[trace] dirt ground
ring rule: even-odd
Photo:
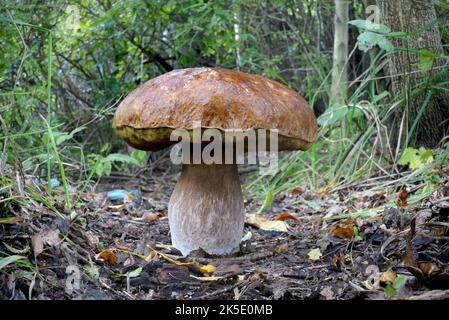
[[[283,194],[277,194],[270,210],[261,214],[261,223],[248,220],[244,230],[245,237],[237,254],[227,257],[209,257],[202,251],[183,259],[177,250],[171,247],[167,213],[168,199],[179,175],[179,168],[162,169],[154,166],[141,172],[136,179],[118,177],[102,180],[95,192],[82,195],[84,205],[72,210],[72,223],[40,205],[30,206],[20,222],[0,224],[0,252],[10,255],[20,255],[28,258],[29,264],[11,264],[0,271],[0,299],[347,299],[440,299],[449,297],[449,233],[449,176],[432,197],[422,205],[407,205],[407,198],[413,195],[413,191],[398,190],[391,194],[370,188],[347,188],[329,192],[311,192],[296,188]],[[139,190],[135,196],[113,204],[106,193],[116,189]],[[246,213],[255,213],[262,203],[246,196]],[[347,216],[352,211],[377,209],[376,215]],[[263,224],[276,221],[275,226],[288,226],[287,232],[271,230]],[[241,175],[242,182],[246,181],[247,173]]]

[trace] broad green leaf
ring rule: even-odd
[[[404,151],[398,162],[399,165],[408,165],[411,169],[415,169],[421,166],[427,164],[432,163],[434,159],[432,151],[424,148],[425,147],[420,147],[419,150],[409,147],[404,150]]]
[[[354,20],[347,22],[350,24],[355,26],[359,29],[375,32],[383,34],[391,33],[391,29],[385,25],[381,24],[374,23],[370,21],[366,20]]]
[[[419,154],[420,160],[423,164],[427,164],[432,163],[434,159],[432,151],[424,148],[425,147],[420,147],[419,150]]]
[[[398,275],[394,281],[393,286],[395,289],[399,289],[404,283],[405,285],[405,283],[407,279],[404,275]]]
[[[420,59],[420,69],[421,73],[425,73],[431,70],[435,59],[434,54],[430,51],[426,49],[422,49],[424,50],[421,50]]]
[[[146,152],[142,150],[134,150],[133,152],[132,150],[131,157],[132,157],[138,161],[140,166],[142,166],[144,165],[145,155],[146,157]]]
[[[362,51],[366,52],[370,49],[377,45],[378,46],[382,49],[388,52],[392,51],[394,49],[394,45],[383,35],[368,31],[360,34],[357,39],[359,43],[359,49]]]
[[[128,275],[130,278],[134,278],[139,276],[141,273],[143,269],[141,268],[143,267],[138,267],[140,268],[137,268],[134,270],[128,273]]]
[[[399,165],[407,165],[412,169],[419,167],[421,165],[421,161],[419,156],[418,154],[418,150],[417,150],[413,148],[409,147],[405,149],[398,162]]]
[[[103,163],[110,162],[122,162],[137,165],[135,166],[140,166],[140,164],[138,160],[128,155],[124,154],[116,153],[112,153],[114,154],[110,154],[102,160]]]
[[[324,127],[324,126],[331,125],[343,119],[348,113],[348,107],[345,105],[341,106],[334,106],[327,109],[326,112],[321,115],[318,119],[318,124],[319,124]]]
[[[384,289],[385,294],[389,297],[391,298],[392,297],[396,296],[397,292],[393,285],[392,284],[388,284]]]

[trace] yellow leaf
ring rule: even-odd
[[[311,261],[317,261],[321,259],[322,254],[319,248],[316,248],[309,251],[308,256]]]
[[[288,226],[286,222],[278,220],[274,221],[269,220],[261,215],[259,214],[247,214],[245,223],[254,227],[259,228],[263,230],[269,231],[288,232]]]
[[[392,284],[396,278],[397,274],[393,270],[389,269],[380,276],[379,281],[382,285],[385,285]]]
[[[164,254],[156,250],[152,250],[149,255],[149,256],[145,258],[146,261],[150,261],[156,257],[157,256],[162,258],[169,262],[170,262],[178,266],[181,266],[194,265],[198,263],[196,261],[190,262],[182,262],[175,260]]]
[[[199,268],[200,272],[204,275],[209,275],[213,273],[214,271],[215,273],[216,267],[210,264],[206,265],[205,265]]]

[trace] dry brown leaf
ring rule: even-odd
[[[343,221],[342,221],[332,226],[331,231],[331,235],[335,237],[347,239],[352,239],[354,236],[354,223],[352,219],[348,219]]]
[[[278,220],[282,221],[287,220],[289,219],[298,221],[299,220],[297,216],[295,214],[291,213],[280,213],[279,215],[278,213],[274,219],[274,220]]]
[[[59,230],[47,229],[43,229],[45,230],[41,230],[38,234],[36,234],[31,237],[34,254],[36,258],[40,253],[42,253],[44,249],[44,245],[55,246],[59,245],[61,243],[61,239],[59,237]]]
[[[246,221],[245,219],[246,224],[250,225],[254,227],[259,228],[263,230],[269,231],[288,232],[288,225],[283,221],[275,220],[277,221],[272,221],[266,218],[259,214],[247,214],[246,217]]]
[[[296,195],[301,195],[304,191],[304,190],[298,187],[296,187],[287,191],[287,196],[289,197],[298,196]]]
[[[146,222],[153,222],[158,220],[163,217],[167,215],[167,213],[165,212],[153,212],[145,211],[142,216],[142,220]]]
[[[418,262],[417,264],[418,268],[422,271],[424,275],[429,277],[434,276],[440,273],[441,273],[441,269],[434,263],[430,262]]]
[[[43,253],[44,245],[42,239],[42,237],[38,234],[31,236],[31,239],[34,255],[36,258],[42,251]]]
[[[397,202],[397,206],[400,207],[406,207],[408,204],[407,199],[409,195],[409,194],[405,186],[403,186],[398,194]]]
[[[103,250],[98,254],[94,257],[98,260],[103,260],[111,264],[112,265],[116,265],[117,263],[117,257],[114,252],[113,252],[110,250]]]

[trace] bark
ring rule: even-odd
[[[335,0],[334,41],[333,61],[332,84],[332,95],[331,102],[338,105],[344,104],[346,90],[347,70],[346,62],[348,55],[348,24],[349,8],[347,0]]]
[[[441,46],[441,37],[439,27],[435,25],[425,31],[406,39],[400,40],[395,40],[395,45],[404,48],[404,50],[389,56],[388,72],[392,79],[390,91],[395,97],[406,93],[407,100],[403,109],[397,111],[390,123],[390,127],[392,135],[392,142],[396,144],[400,135],[402,143],[403,142],[417,116],[425,98],[426,93],[415,97],[410,96],[411,89],[421,83],[425,83],[429,76],[437,72],[443,63],[440,59],[436,60],[431,71],[426,74],[421,73],[419,69],[420,54],[412,51],[419,49],[427,49],[433,53],[435,57],[443,56],[443,50]],[[412,32],[422,28],[436,18],[435,9],[431,1],[376,0],[381,12],[381,23],[390,27],[392,31]],[[446,97],[442,94],[435,94],[426,107],[412,135],[411,140],[414,146],[436,147],[442,138],[447,134],[449,125],[449,111]],[[406,119],[403,131],[399,132],[400,124],[405,112]]]

